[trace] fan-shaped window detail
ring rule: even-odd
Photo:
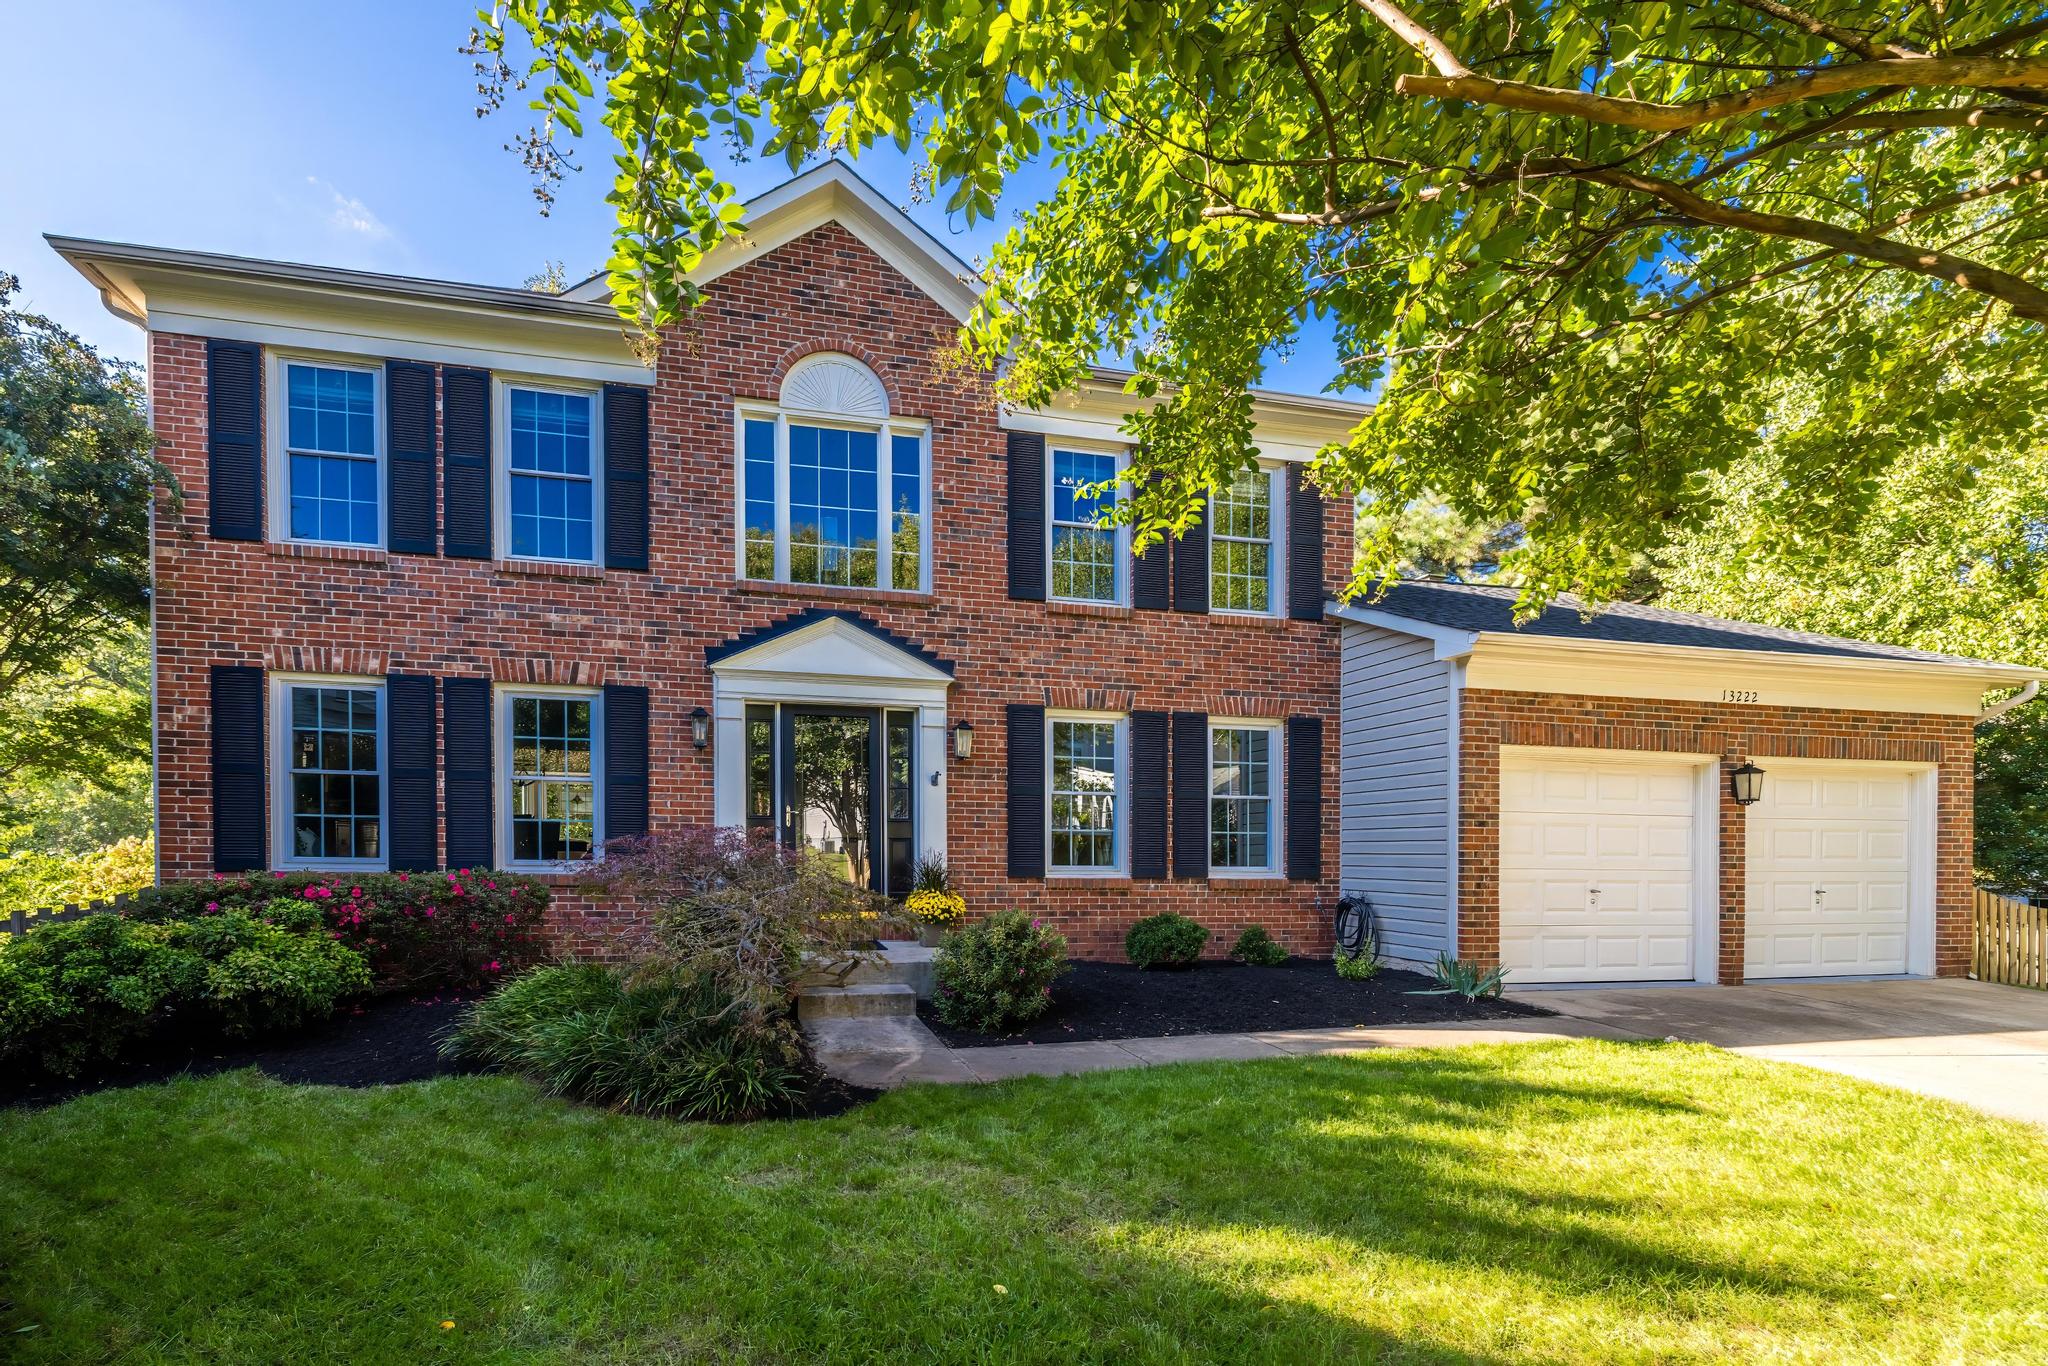
[[[889,402],[884,386],[869,368],[851,356],[835,353],[819,353],[804,358],[791,367],[780,388],[780,403],[785,409],[862,418],[883,419],[889,417]]]

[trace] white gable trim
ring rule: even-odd
[[[841,617],[826,617],[729,655],[710,665],[711,672],[721,681],[747,682],[750,694],[759,699],[798,701],[841,701],[847,704],[911,702],[934,693],[942,696],[954,681],[948,673]]]

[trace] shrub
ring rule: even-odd
[[[1373,938],[1368,936],[1357,952],[1347,952],[1341,945],[1336,948],[1333,955],[1336,972],[1339,977],[1348,980],[1368,980],[1376,976],[1381,966],[1376,944]]]
[[[735,1002],[709,973],[661,972],[637,974],[591,964],[539,968],[513,981],[471,1009],[443,1049],[450,1055],[519,1072],[558,1096],[650,1115],[707,1120],[744,1119],[790,1103],[802,1093],[807,1079],[800,1038],[787,1018],[767,1032],[747,1028]]]
[[[1455,958],[1440,952],[1432,968],[1437,987],[1409,993],[1417,995],[1460,995],[1468,1001],[1501,996],[1507,971],[1502,967],[1484,968],[1473,962]]]
[[[144,891],[128,914],[141,921],[192,920],[238,911],[276,924],[319,925],[332,938],[365,956],[377,990],[464,989],[495,983],[545,958],[542,921],[549,899],[548,887],[531,877],[463,868],[452,872],[340,875],[313,873],[254,874],[169,884]]]
[[[952,1027],[986,1033],[1009,1032],[1040,1016],[1051,1003],[1051,983],[1069,970],[1066,939],[1015,909],[946,935],[935,958],[935,1008],[942,1021]]]
[[[154,842],[151,836],[132,836],[84,853],[56,853],[21,848],[0,861],[0,915],[18,908],[29,912],[56,909],[68,904],[82,905],[149,887],[154,880]]]
[[[1245,964],[1259,966],[1276,966],[1285,962],[1289,956],[1286,948],[1272,938],[1262,926],[1252,925],[1243,930],[1230,952],[1230,958]]]
[[[1208,939],[1208,932],[1194,920],[1176,913],[1166,912],[1138,920],[1127,931],[1125,942],[1126,954],[1130,961],[1142,970],[1156,966],[1179,967],[1189,966],[1197,962]]]
[[[40,928],[0,948],[0,1056],[24,1058],[57,1075],[74,1075],[89,1063],[117,1060],[142,1038],[178,1024],[217,1029],[246,1038],[330,1015],[341,999],[369,987],[369,972],[361,955],[317,931],[296,931],[231,911],[191,921],[140,922],[109,913]]]

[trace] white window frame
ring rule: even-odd
[[[387,550],[389,541],[388,454],[388,423],[384,366],[353,357],[341,357],[321,353],[265,348],[266,501],[272,543],[329,546],[364,550]],[[379,535],[374,542],[339,541],[291,536],[291,460],[287,368],[292,365],[366,373],[372,377],[373,410],[372,423],[374,456],[353,458],[373,460]],[[309,451],[305,454],[350,458],[346,453]]]
[[[388,696],[384,677],[303,673],[273,673],[268,676],[269,690],[271,761],[270,805],[272,869],[286,871],[378,872],[390,869],[390,772]],[[377,772],[379,787],[380,856],[373,858],[303,858],[292,855],[293,835],[290,690],[299,687],[343,688],[373,691],[377,694]]]
[[[1251,539],[1219,536],[1214,515],[1215,494],[1211,493],[1209,525],[1209,584],[1210,612],[1215,615],[1269,618],[1284,615],[1286,587],[1286,498],[1285,465],[1261,462],[1259,469],[1268,481],[1269,511],[1269,589],[1267,610],[1261,611],[1217,607],[1214,592],[1217,569],[1216,547],[1220,539],[1236,544],[1256,544]]]
[[[1283,876],[1282,854],[1285,828],[1283,811],[1285,746],[1283,721],[1263,718],[1212,717],[1209,724],[1205,769],[1205,857],[1212,877],[1223,878],[1271,879]],[[1214,823],[1215,771],[1214,739],[1217,731],[1258,730],[1268,733],[1269,752],[1268,761],[1269,792],[1266,798],[1269,813],[1268,862],[1260,867],[1219,866],[1213,861],[1215,827]]]
[[[605,558],[605,482],[604,421],[602,387],[559,378],[493,373],[492,401],[493,529],[500,558],[529,563],[602,566]],[[514,389],[532,392],[550,392],[585,398],[591,403],[592,555],[584,560],[514,554],[511,530],[510,400]]]
[[[496,810],[496,867],[507,871],[560,872],[583,868],[600,860],[605,837],[604,820],[605,777],[604,772],[605,721],[602,689],[556,685],[507,683],[493,687],[495,768],[493,797]],[[592,854],[588,860],[517,860],[513,855],[513,784],[519,776],[512,771],[513,730],[511,713],[513,701],[519,698],[587,700],[592,704],[591,716]]]
[[[1109,529],[1113,543],[1114,592],[1111,599],[1065,597],[1054,593],[1053,547],[1058,528],[1054,515],[1057,455],[1061,451],[1086,455],[1111,455],[1118,478],[1114,499],[1121,504],[1131,493],[1128,477],[1130,452],[1127,446],[1090,440],[1046,437],[1043,503],[1045,526],[1044,561],[1046,568],[1046,592],[1049,601],[1102,606],[1126,606],[1130,604],[1131,578],[1130,527],[1116,522]]]
[[[893,417],[872,419],[792,408],[770,403],[744,402],[734,405],[733,496],[734,573],[739,580],[790,584],[790,429],[791,424],[876,434],[878,523],[877,580],[873,588],[852,585],[804,584],[817,590],[927,592],[931,583],[933,479],[931,425],[927,420]],[[749,577],[746,562],[746,477],[745,426],[749,420],[774,423],[774,576],[772,581]],[[894,437],[913,437],[920,446],[919,583],[910,585],[894,584],[894,556],[890,549],[893,526]]]
[[[1044,733],[1044,779],[1045,801],[1042,817],[1044,837],[1044,864],[1048,878],[1127,877],[1129,861],[1128,827],[1129,823],[1130,762],[1129,717],[1124,713],[1047,710]],[[1052,805],[1054,796],[1053,777],[1055,759],[1053,742],[1054,726],[1058,721],[1113,725],[1117,767],[1112,835],[1116,857],[1112,865],[1060,866],[1053,861]]]

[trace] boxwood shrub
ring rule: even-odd
[[[1039,1017],[1052,1002],[1051,983],[1069,970],[1066,939],[1018,910],[1009,910],[944,936],[934,962],[934,1007],[941,1020],[950,1027],[992,1034],[1012,1031]]]
[[[110,913],[43,927],[0,945],[0,1059],[15,1060],[63,1076],[75,1075],[90,1064],[117,1060],[145,1037],[178,1026],[248,1038],[327,1017],[343,999],[368,990],[371,978],[364,956],[314,927],[271,923],[231,910],[194,919],[147,923]]]
[[[548,886],[529,876],[461,868],[450,872],[336,874],[320,873],[256,873],[169,884],[142,892],[128,915],[142,921],[194,920],[234,911],[273,923],[315,924],[366,959],[377,991],[469,989],[497,983],[545,958],[542,920],[549,901]]]
[[[1137,920],[1127,931],[1125,943],[1127,958],[1140,969],[1155,967],[1187,967],[1197,962],[1208,939],[1208,931],[1194,920],[1176,913],[1166,912]]]

